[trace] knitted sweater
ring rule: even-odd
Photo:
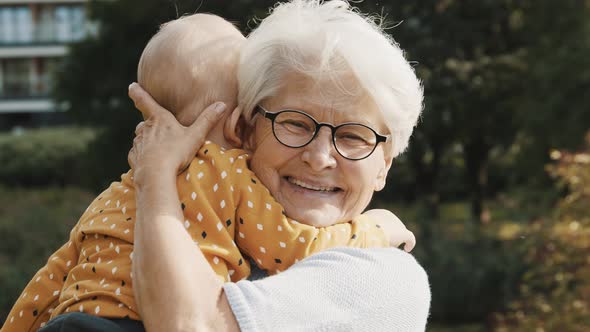
[[[352,248],[335,248],[311,256],[294,265],[283,273],[255,281],[242,280],[236,283],[226,283],[224,287],[225,292],[242,332],[269,331],[369,331],[407,332],[424,331],[429,311],[431,295],[427,275],[424,270],[411,255],[400,250],[391,248],[360,249]]]

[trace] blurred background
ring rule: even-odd
[[[473,0],[369,1],[354,4],[366,13],[384,15],[388,33],[405,49],[425,87],[425,109],[408,151],[394,162],[386,189],[375,197],[373,205],[393,210],[418,237],[415,255],[429,273],[433,295],[429,331],[590,331],[590,134],[590,13],[590,0]],[[70,230],[93,197],[128,169],[126,158],[140,116],[127,97],[127,86],[136,79],[136,66],[145,43],[162,23],[186,13],[211,12],[231,20],[246,34],[256,26],[255,18],[264,18],[275,1],[251,0],[201,0],[197,1],[131,0],[94,1],[58,0],[17,1],[0,0],[0,324],[32,275],[66,239]]]

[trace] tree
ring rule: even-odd
[[[425,85],[425,107],[423,119],[417,128],[406,157],[413,171],[417,197],[431,202],[432,216],[436,216],[436,204],[445,179],[439,178],[450,168],[462,168],[465,174],[463,184],[457,184],[470,197],[474,219],[480,219],[485,209],[483,200],[491,194],[488,190],[489,168],[498,162],[491,155],[503,155],[510,151],[517,151],[517,157],[501,175],[505,183],[526,184],[544,176],[540,165],[545,164],[549,147],[574,147],[590,123],[589,101],[582,92],[589,88],[590,69],[585,63],[590,55],[588,19],[588,2],[572,0],[562,2],[517,0],[456,1],[452,0],[438,1],[392,1],[383,8],[383,12],[390,13],[390,20],[401,23],[390,31],[407,52],[410,60],[417,61],[416,68]],[[458,150],[462,156],[460,165],[447,163]],[[567,125],[572,130],[565,130],[555,123]],[[376,5],[367,5],[374,11],[379,11]]]
[[[487,184],[487,173],[490,151],[495,148],[505,148],[511,144],[517,132],[515,122],[510,120],[514,112],[514,96],[518,95],[520,78],[524,68],[522,64],[522,49],[526,47],[520,25],[516,24],[513,16],[524,6],[520,1],[440,1],[394,2],[383,11],[392,13],[404,23],[392,30],[393,37],[407,50],[409,58],[417,61],[417,71],[425,85],[425,107],[423,120],[417,128],[408,152],[408,159],[415,173],[416,187],[420,197],[426,197],[431,203],[432,216],[436,216],[437,203],[440,196],[439,177],[445,167],[454,167],[458,165],[444,165],[452,147],[458,147],[462,153],[466,184],[462,189],[471,196],[473,214],[476,218],[480,217]]]
[[[531,45],[526,54],[526,62],[529,67],[529,75],[523,77],[525,92],[519,105],[522,111],[518,120],[522,125],[522,130],[518,148],[522,151],[516,161],[514,173],[522,179],[532,180],[536,184],[551,183],[544,170],[534,165],[549,163],[548,152],[552,149],[581,149],[580,139],[590,126],[590,100],[586,93],[590,88],[590,67],[587,62],[590,57],[590,6],[589,1],[567,0],[558,2],[552,1],[543,1],[530,6],[527,11],[529,17],[526,22],[526,29]]]

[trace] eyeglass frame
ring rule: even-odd
[[[376,149],[379,143],[384,142],[382,143],[388,142],[391,136],[389,135],[384,135],[380,134],[370,127],[362,123],[350,122],[342,123],[335,126],[329,123],[319,122],[308,113],[294,109],[283,109],[276,112],[270,112],[260,105],[256,105],[255,109],[257,113],[259,113],[265,118],[271,120],[272,131],[274,136],[277,141],[285,146],[292,148],[301,148],[306,146],[314,140],[323,126],[327,127],[331,130],[332,142],[335,149],[339,155],[348,160],[357,161],[368,158]],[[281,113],[289,111],[301,114],[310,118],[315,125],[314,133],[307,143],[299,146],[295,146],[287,145],[278,138],[275,132],[275,120]],[[361,158],[353,158],[347,157],[340,152],[336,145],[336,140],[335,133],[337,129],[347,125],[358,125],[367,128],[375,134],[376,140],[372,150],[365,156]]]

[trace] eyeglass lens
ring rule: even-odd
[[[318,129],[315,120],[305,114],[294,111],[282,111],[277,114],[273,124],[273,130],[276,137],[282,144],[292,147],[301,147],[309,143],[314,137]],[[369,128],[359,124],[346,124],[336,127],[334,134],[333,132],[334,144],[337,151],[346,158],[353,159],[361,159],[366,157],[372,153],[377,143],[376,136],[374,132]]]

